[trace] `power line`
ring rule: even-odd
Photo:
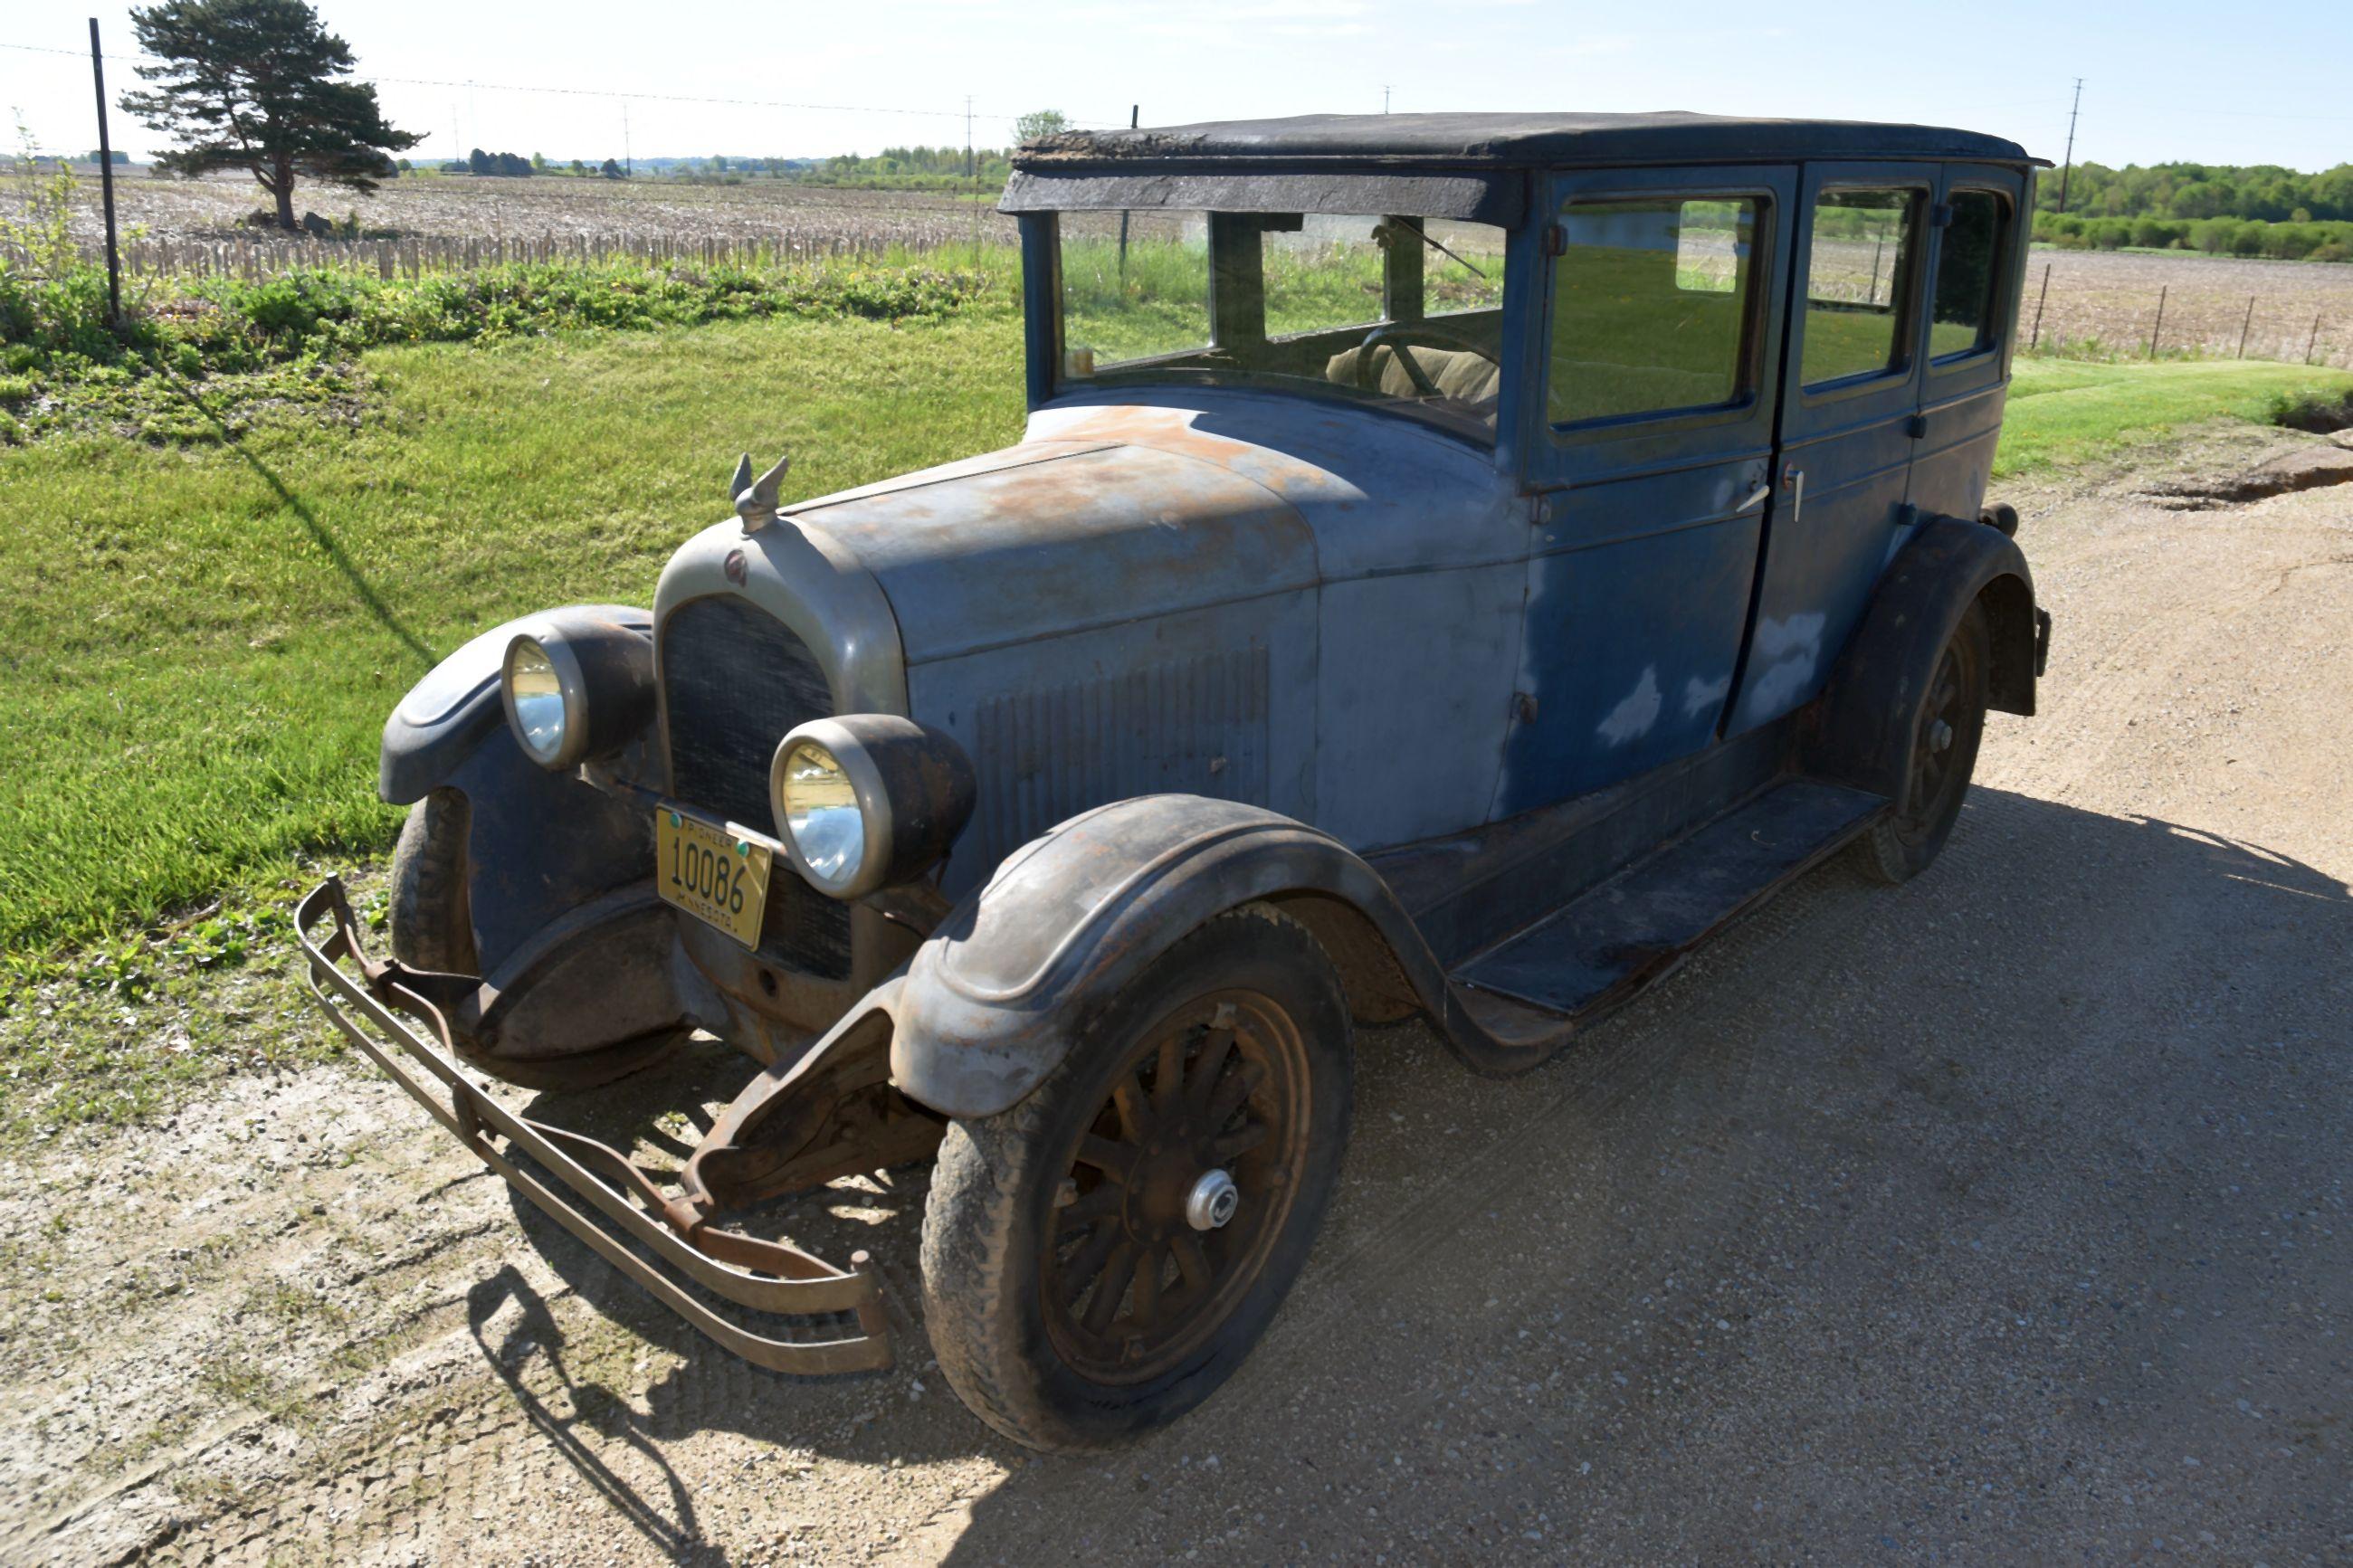
[[[1017,121],[1019,115],[960,110],[952,110],[893,106],[856,105],[658,93],[624,90],[419,79],[370,74],[368,80],[398,85],[476,89],[560,96],[828,112],[883,114],[961,120],[976,113],[978,118]],[[81,56],[84,51],[0,42],[0,47],[19,51]],[[104,57],[121,64],[155,63],[155,57],[142,55]],[[1071,120],[1073,124],[1103,128],[1116,127],[1116,120]]]

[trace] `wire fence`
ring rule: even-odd
[[[2028,353],[2103,359],[2253,359],[2353,369],[2353,275],[2342,289],[2282,289],[2269,291],[2158,283],[2154,288],[2122,287],[2109,282],[2087,287],[2079,279],[2052,279],[2055,263],[2044,262],[2030,270],[2020,325]],[[2303,268],[2324,264],[2280,264],[2295,268],[2284,280],[2309,283]]]
[[[984,246],[1010,247],[1018,241],[1013,226],[994,213],[980,220],[942,212],[873,225],[837,218],[762,233],[669,233],[646,229],[517,236],[410,235],[375,238],[318,234],[132,239],[122,247],[122,268],[128,277],[230,277],[257,280],[300,269],[335,268],[369,272],[385,279],[463,271],[516,262],[634,260],[651,266],[765,268],[831,259],[872,263]],[[2347,267],[2342,286],[2314,286],[2321,273],[2334,285],[2338,268],[2316,264],[2283,264],[2274,289],[2242,289],[2207,282],[2139,284],[2063,274],[2053,262],[2039,258],[2029,274],[2019,322],[2027,353],[2103,360],[2239,358],[2353,369],[2353,267]],[[103,262],[102,247],[85,245],[90,260]]]
[[[533,237],[408,236],[379,238],[302,237],[139,239],[121,246],[121,267],[127,277],[230,277],[257,280],[299,270],[329,268],[370,272],[386,280],[517,263],[596,262],[627,258],[652,266],[765,267],[828,258],[879,262],[902,256],[1014,243],[1017,237],[990,226],[955,225],[952,232],[863,234],[850,229],[781,229],[767,235],[581,234]],[[88,260],[103,265],[103,248],[83,247]],[[0,257],[21,260],[23,252],[0,245]]]

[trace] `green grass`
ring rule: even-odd
[[[0,538],[0,950],[75,943],[288,870],[299,858],[358,857],[385,847],[399,815],[373,797],[382,716],[433,660],[484,625],[554,603],[602,599],[648,603],[662,562],[684,536],[726,514],[725,480],[738,451],[794,453],[789,494],[817,494],[1007,443],[1020,430],[1019,325],[998,307],[960,319],[901,328],[862,320],[726,324],[678,332],[576,334],[496,350],[429,347],[370,352],[375,411],[348,431],[289,420],[217,445],[155,447],[98,436],[60,436],[0,453],[11,525]]]
[[[2256,362],[2223,361],[2131,364],[2021,358],[2016,362],[2001,442],[1994,470],[1997,479],[2096,461],[2133,446],[2162,438],[2189,425],[2218,417],[2265,419],[2278,401],[2304,391],[2341,393],[2353,385],[2353,373]]]

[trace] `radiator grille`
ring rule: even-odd
[[[744,599],[723,594],[688,601],[670,613],[662,626],[661,675],[670,750],[671,788],[677,799],[717,816],[775,832],[768,799],[768,767],[779,740],[795,726],[832,713],[828,682],[810,649],[790,628]],[[818,893],[781,865],[772,880],[760,952],[784,967],[826,978],[846,978],[850,968],[849,906]]]

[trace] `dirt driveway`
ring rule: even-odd
[[[912,1270],[923,1177],[834,1192],[832,1218],[886,1260],[903,1363],[870,1380],[800,1384],[754,1372],[671,1322],[456,1152],[395,1091],[355,1070],[246,1081],[124,1142],[84,1142],[0,1169],[0,1555],[18,1563],[1265,1562],[2184,1561],[2283,1564],[2353,1559],[2353,1230],[2346,1173],[2353,1121],[2353,487],[2200,511],[2160,510],[2124,472],[2016,497],[2059,641],[2039,721],[1995,720],[1978,790],[1944,860],[1899,892],[1822,870],[1549,1068],[1508,1085],[1470,1079],[1419,1028],[1366,1037],[1356,1140],[1333,1220],[1289,1309],[1234,1384],[1175,1431],[1105,1459],[1038,1459],[989,1436],[926,1365]],[[2185,461],[2237,462],[2270,438],[2243,431]]]

